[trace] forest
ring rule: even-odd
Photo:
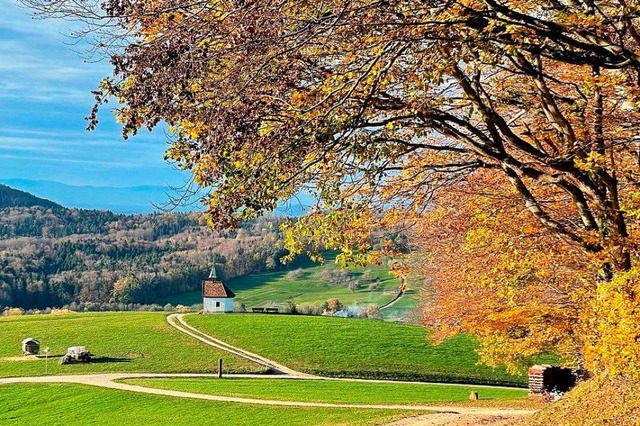
[[[0,311],[4,307],[17,307],[25,309],[43,309],[49,307],[59,307],[72,303],[106,303],[111,302],[148,304],[168,295],[196,290],[214,262],[219,273],[226,278],[277,268],[281,265],[280,259],[284,254],[279,225],[282,219],[266,218],[245,223],[235,231],[211,231],[200,213],[168,213],[144,215],[124,215],[103,211],[34,207],[0,208]]]

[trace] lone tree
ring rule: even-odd
[[[21,0],[43,15],[82,19],[113,63],[113,76],[102,80],[89,126],[96,126],[98,107],[113,97],[122,105],[115,112],[126,137],[166,121],[174,136],[165,157],[192,172],[196,183],[211,190],[205,201],[214,223],[224,227],[269,211],[305,186],[314,191],[332,213],[321,217],[318,212],[297,224],[288,242],[295,252],[307,245],[363,252],[370,248],[366,228],[393,212],[396,218],[431,212],[434,191],[474,181],[474,191],[489,190],[516,198],[540,229],[565,244],[581,259],[597,259],[595,287],[618,281],[612,290],[637,331],[638,287],[634,275],[640,195],[638,177],[640,146],[637,134],[640,88],[640,8],[635,2],[603,0],[455,0],[301,1],[69,0]],[[640,376],[630,365],[640,359],[640,352],[627,342],[626,373]],[[607,368],[616,358],[596,357]],[[315,224],[321,232],[306,231]]]

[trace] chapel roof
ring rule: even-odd
[[[220,280],[217,275],[215,266],[213,266],[209,275],[210,276],[203,281],[203,296],[206,298],[234,298],[236,294]]]

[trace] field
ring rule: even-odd
[[[331,376],[381,378],[499,384],[523,384],[523,378],[510,376],[502,369],[495,370],[476,365],[475,344],[470,338],[460,337],[438,347],[428,344],[426,329],[401,323],[325,317],[241,314],[203,316],[191,313],[185,317],[189,323],[207,333],[243,348],[266,356],[298,370]],[[45,360],[20,360],[20,341],[27,336],[37,338],[53,352],[48,364],[50,375],[120,372],[155,372],[159,373],[214,372],[216,358],[223,357],[226,372],[263,372],[263,368],[209,347],[169,326],[164,313],[123,312],[9,317],[0,318],[0,377],[44,375]],[[382,410],[373,409],[286,407],[208,401],[146,394],[77,384],[22,383],[0,385],[0,424],[103,425],[136,424],[144,425],[161,424],[186,425],[198,424],[269,425],[363,425],[384,424],[417,413],[392,409]],[[122,382],[148,387],[212,395],[288,401],[365,404],[443,404],[447,405],[531,408],[525,390],[453,385],[351,382],[322,380],[225,378],[129,378]],[[86,345],[98,358],[92,363],[61,366],[56,362],[67,346]],[[467,400],[471,390],[479,391],[481,401],[472,403]]]
[[[377,304],[381,305],[393,299],[400,284],[399,280],[389,275],[386,267],[381,267],[354,268],[350,269],[353,278],[362,281],[363,275],[367,269],[372,279],[379,279],[379,287],[375,290],[368,289],[371,282],[363,282],[360,288],[353,292],[349,290],[346,283],[335,283],[325,280],[327,271],[335,271],[340,268],[334,263],[330,262],[324,265],[309,264],[302,268],[301,276],[291,279],[287,276],[290,271],[267,272],[245,276],[229,280],[227,284],[237,295],[235,302],[244,304],[248,308],[282,303],[290,299],[297,303],[322,305],[328,298],[338,298],[344,305],[361,304]],[[189,305],[202,304],[202,295],[201,290],[171,297],[160,301],[161,305],[167,303]],[[416,304],[416,300],[412,297],[406,297],[400,305],[394,306],[384,313],[385,317],[395,318],[413,308]]]
[[[421,327],[411,325],[378,321],[321,317],[249,314],[211,315],[207,316],[194,314],[184,317],[189,324],[212,336],[279,362],[291,368],[310,373],[328,376],[397,379],[418,381],[453,382],[485,384],[525,385],[526,381],[524,374],[517,376],[507,374],[504,368],[491,368],[478,364],[477,343],[470,337],[458,336],[436,347],[428,341],[428,331]]]
[[[171,379],[128,379],[123,382],[142,386],[198,393],[250,398],[333,403],[368,404],[417,404],[467,402],[471,391],[478,391],[482,400],[509,400],[526,398],[528,394],[527,390],[465,386],[390,383],[375,383],[307,380],[229,379],[191,379],[173,378]]]
[[[97,388],[79,385],[49,385],[22,384],[18,385],[0,385],[0,424],[42,424],[58,426],[97,424],[103,426],[136,425],[192,425],[196,424],[271,425],[359,425],[382,424],[412,414],[395,410],[280,407],[213,402],[140,394],[117,390]]]
[[[223,357],[227,371],[244,372],[261,372],[261,367],[230,354],[209,347],[179,332],[168,325],[164,313],[126,313],[70,314],[58,316],[54,315],[10,317],[0,317],[0,377],[44,375],[45,371],[45,360],[25,361],[7,360],[22,355],[21,342],[24,338],[31,337],[41,340],[42,348],[49,345],[52,356],[48,361],[49,374],[79,374],[105,372],[214,372],[217,358]],[[60,366],[58,357],[66,352],[66,347],[75,345],[84,345],[99,358],[92,363]]]

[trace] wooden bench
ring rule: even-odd
[[[259,307],[257,308],[252,308],[252,312],[257,313],[263,313],[265,312],[265,308]]]
[[[271,308],[267,307],[266,310],[267,313],[278,313],[279,308]]]

